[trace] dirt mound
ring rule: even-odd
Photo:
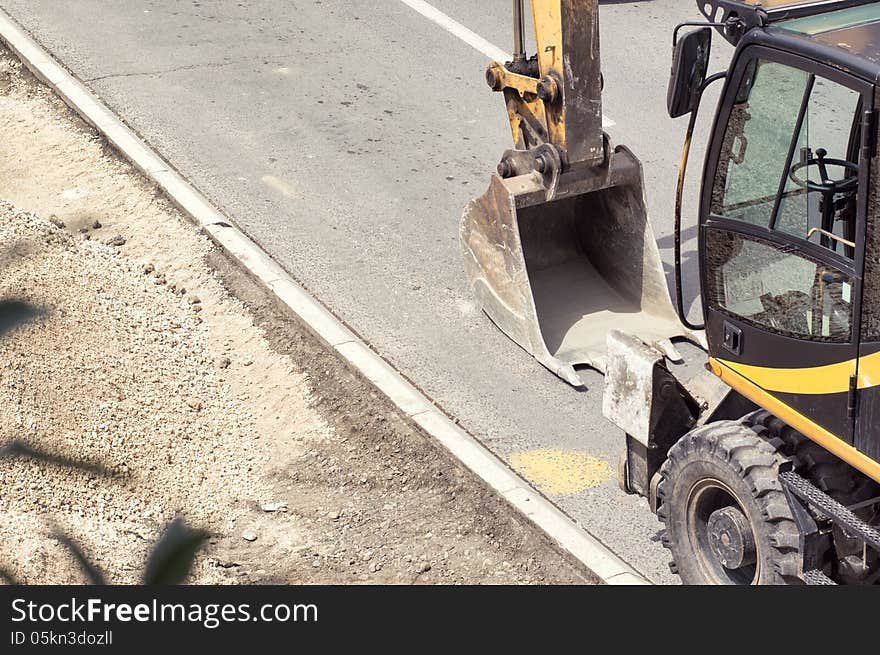
[[[415,428],[224,258],[188,222],[8,55],[0,55],[0,188],[7,203],[0,205],[0,301],[4,316],[29,319],[20,325],[0,319],[0,439],[64,460],[63,464],[25,457],[0,458],[0,566],[28,583],[64,583],[84,580],[69,554],[47,535],[55,523],[82,544],[113,582],[137,582],[148,545],[176,513],[214,533],[191,578],[198,583],[262,582],[319,583],[375,582],[519,583],[588,581],[588,574],[549,545],[545,538]]]

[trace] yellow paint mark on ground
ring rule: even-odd
[[[541,491],[550,495],[569,495],[595,487],[614,476],[613,468],[606,462],[582,452],[553,449],[540,449],[517,453],[510,456],[510,462],[514,469],[538,487]]]

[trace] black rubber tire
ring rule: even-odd
[[[765,410],[760,410],[744,417],[743,422],[758,429],[760,425],[767,429],[766,437],[784,454],[792,460],[796,472],[810,481],[818,488],[842,504],[849,505],[863,501],[878,495],[878,485],[843,461],[784,422]]]
[[[799,584],[799,532],[778,478],[779,466],[787,460],[765,437],[766,429],[761,425],[747,425],[740,421],[718,421],[696,429],[682,437],[671,449],[661,469],[657,491],[659,507],[657,513],[665,528],[661,541],[671,551],[673,558],[670,568],[679,574],[684,584],[759,584],[764,585]],[[700,528],[696,519],[689,521],[693,494],[707,485],[718,484],[736,502],[747,519],[755,540],[756,560],[753,571],[747,567],[731,574],[708,555],[704,544],[700,545]]]
[[[850,506],[880,496],[880,486],[825,449],[765,410],[760,410],[744,417],[743,421],[749,425],[765,427],[771,442],[792,461],[796,472],[843,505]],[[858,540],[848,536],[838,525],[831,532],[833,538],[828,541],[828,548],[823,557],[821,566],[827,574],[841,584],[861,584],[864,578],[863,559]],[[867,507],[855,511],[856,515],[866,520],[871,520],[874,509]],[[853,570],[861,571],[853,575]]]

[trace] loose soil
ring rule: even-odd
[[[223,254],[7,52],[0,51],[0,307],[0,443],[22,443],[34,456],[15,451],[0,460],[0,570],[23,583],[78,583],[86,580],[70,553],[51,536],[59,529],[77,541],[113,583],[137,583],[151,544],[175,515],[212,533],[189,578],[194,583],[589,583],[595,579],[412,424]]]

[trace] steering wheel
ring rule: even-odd
[[[857,175],[847,175],[847,173],[857,173],[859,168],[857,164],[846,160],[828,158],[826,149],[818,148],[815,152],[815,157],[797,163],[790,167],[789,177],[794,183],[809,192],[817,192],[821,194],[820,206],[821,220],[821,228],[815,228],[806,233],[807,240],[816,230],[822,234],[822,244],[835,251],[838,240],[848,246],[854,245],[849,242],[834,235],[835,213],[849,201],[857,189],[858,179]],[[798,172],[811,166],[817,166],[821,182],[815,182],[809,179],[809,174],[804,178],[799,177]],[[843,169],[844,177],[836,180],[831,179],[828,170],[829,165]],[[835,196],[842,196],[835,203]]]
[[[807,190],[821,193],[824,199],[833,201],[833,195],[854,191],[858,182],[857,176],[844,177],[838,180],[832,180],[828,173],[828,166],[840,167],[846,172],[858,173],[858,164],[845,160],[827,157],[827,151],[821,147],[815,151],[815,157],[792,165],[789,172],[789,178],[797,185]],[[804,180],[797,175],[800,171],[811,166],[817,166],[821,182],[815,182],[809,179],[809,174]]]

